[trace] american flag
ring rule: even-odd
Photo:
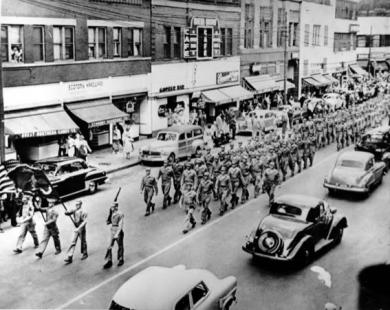
[[[12,193],[15,192],[15,186],[13,181],[8,177],[8,173],[4,165],[0,165],[0,194],[8,193]]]

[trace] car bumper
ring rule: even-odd
[[[341,191],[350,192],[362,193],[366,193],[369,191],[368,188],[364,187],[350,187],[343,185],[337,185],[326,182],[323,183],[324,187],[329,189]]]
[[[160,154],[162,155],[140,155],[139,158],[142,162],[162,162],[168,159],[168,155],[164,155]]]
[[[288,263],[294,261],[294,260],[296,256],[296,251],[290,252],[292,253],[287,256],[283,257],[279,256],[273,256],[256,251],[250,243],[248,243],[242,246],[243,251],[244,251],[254,256],[255,257],[260,258],[266,260],[272,261],[283,262]]]

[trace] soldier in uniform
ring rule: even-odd
[[[119,211],[119,204],[114,201],[110,209],[109,215],[107,219],[107,225],[111,225],[110,234],[110,241],[105,257],[105,263],[102,268],[107,269],[112,267],[112,248],[116,242],[118,246],[117,258],[118,256],[118,266],[122,266],[124,263],[124,234],[123,230],[124,214]]]
[[[286,143],[283,143],[281,149],[280,147],[280,152],[281,152],[279,164],[281,173],[282,173],[282,180],[285,181],[286,179],[288,164],[289,159],[290,155],[290,151]]]
[[[72,241],[67,253],[67,257],[63,260],[67,263],[72,263],[74,253],[78,238],[80,237],[81,247],[82,261],[88,257],[87,249],[86,232],[87,216],[87,212],[82,209],[82,201],[77,201],[74,209],[65,212],[65,215],[72,217],[73,215],[73,222],[77,228],[74,231]]]
[[[317,142],[316,138],[314,136],[310,138],[309,157],[310,168],[313,164],[314,158],[316,150],[316,146]]]
[[[252,170],[252,178],[254,181],[254,198],[257,198],[260,193],[261,189],[262,176],[263,168],[263,162],[262,162],[260,153],[258,153],[255,158],[252,159],[252,164],[251,162]]]
[[[191,165],[192,164],[187,162],[185,166],[185,170],[183,171],[181,183],[181,187],[184,188],[184,185],[188,183],[190,183],[191,184],[193,188],[197,188],[197,182],[198,184],[197,175],[194,169],[192,169]]]
[[[209,205],[211,201],[213,190],[214,184],[212,180],[211,180],[209,176],[210,176],[208,172],[205,172],[205,173],[202,179],[200,180],[197,193],[198,200],[199,204],[201,207],[201,223],[202,225],[206,223],[210,218],[212,213],[210,209],[209,210]]]
[[[183,234],[185,234],[196,226],[196,221],[194,216],[194,212],[196,208],[197,193],[193,190],[193,185],[190,183],[186,183],[180,203],[180,208],[184,208],[186,212],[186,216],[185,218],[184,225]]]
[[[264,175],[263,189],[267,194],[269,196],[269,200],[270,206],[274,200],[274,194],[276,186],[279,184],[279,171],[276,169],[273,161],[269,161],[269,167],[265,170]]]
[[[235,159],[232,166],[228,171],[228,174],[230,178],[231,182],[231,188],[232,186],[231,193],[231,202],[232,208],[233,208],[238,205],[239,198],[238,197],[238,191],[241,186],[243,183],[243,178],[239,164],[238,159]]]
[[[161,178],[161,189],[164,197],[163,198],[163,204],[162,208],[164,209],[168,207],[167,206],[171,205],[171,201],[170,192],[172,182],[171,181],[173,177],[173,172],[172,168],[168,165],[168,161],[164,160],[163,167],[161,167],[158,174],[157,181]]]
[[[301,173],[302,169],[302,164],[304,157],[304,140],[301,138],[296,140],[297,150],[297,159],[298,173]]]
[[[182,163],[181,164],[179,159],[176,159],[176,161],[173,165],[172,167],[173,173],[173,183],[175,191],[174,196],[174,201],[173,199],[174,204],[178,203],[180,199],[181,195],[181,180],[184,169],[184,167]]]
[[[221,173],[218,177],[216,181],[215,190],[218,194],[220,201],[220,208],[219,215],[221,216],[226,212],[228,204],[228,197],[231,191],[231,181],[229,175],[227,174],[227,170],[225,166],[222,166],[221,171]]]
[[[342,125],[340,120],[339,119],[336,121],[335,130],[336,137],[337,151],[339,151],[342,147],[343,142],[342,133],[343,135],[342,129]]]
[[[291,177],[293,177],[295,173],[295,167],[297,163],[299,163],[298,152],[298,148],[295,142],[296,141],[291,141],[290,147],[289,166],[291,173]],[[297,165],[299,166],[299,164]]]
[[[144,201],[146,204],[146,211],[145,216],[149,216],[151,212],[154,212],[155,205],[152,201],[154,194],[158,195],[158,189],[157,182],[155,178],[156,177],[151,176],[151,170],[150,168],[146,168],[146,174],[143,178],[141,182],[140,189],[142,195],[143,192],[144,196]]]
[[[35,255],[39,258],[42,258],[44,251],[45,251],[51,236],[53,239],[56,250],[55,255],[61,254],[61,246],[59,236],[59,232],[57,224],[58,212],[54,208],[55,200],[48,200],[48,205],[47,209],[37,208],[40,212],[46,212],[46,217],[45,221],[44,226],[43,238],[40,244],[38,251]]]
[[[249,201],[249,194],[248,187],[251,182],[251,172],[252,168],[251,165],[250,160],[248,157],[244,157],[241,164],[242,182],[242,188],[241,203],[244,204],[248,199]]]
[[[24,195],[22,199],[23,204],[22,209],[22,215],[19,220],[20,228],[20,232],[17,243],[16,248],[14,251],[17,254],[22,253],[22,248],[27,232],[29,232],[33,239],[35,247],[38,247],[39,245],[38,237],[35,228],[35,222],[33,217],[34,215],[34,207],[28,195]]]

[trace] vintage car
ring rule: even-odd
[[[329,206],[326,201],[313,197],[303,195],[287,194],[279,197],[272,203],[269,214],[262,220],[258,226],[246,239],[245,243],[242,248],[246,252],[250,254],[255,258],[259,258],[281,262],[285,262],[299,265],[303,265],[309,262],[315,252],[328,246],[340,243],[343,235],[343,231],[347,226],[347,219],[341,215],[336,215],[336,209]]]
[[[382,162],[376,162],[373,154],[367,152],[355,151],[346,151],[339,155],[334,166],[324,181],[324,187],[328,188],[330,194],[336,191],[341,191],[363,193],[368,194],[374,187],[382,182],[383,177],[386,165]]]
[[[355,149],[357,151],[363,151],[368,152],[374,154],[376,161],[381,160],[385,162],[386,166],[386,170],[388,170],[390,163],[390,126],[383,126],[371,130],[364,134],[361,140],[356,144]]]
[[[325,102],[329,106],[331,111],[335,111],[341,109],[345,106],[345,102],[341,95],[336,93],[325,93],[322,98]]]
[[[131,278],[118,289],[113,298],[109,308],[111,310],[128,310],[132,309],[143,310],[188,310],[192,309],[203,310],[226,310],[231,309],[236,302],[237,286],[237,279],[232,276],[227,277],[223,279],[218,279],[215,275],[208,271],[203,269],[186,269],[185,266],[180,265],[171,268],[156,266],[148,267]]]
[[[202,127],[193,125],[184,125],[180,126],[174,126],[158,131],[156,138],[151,141],[148,145],[140,149],[140,153],[139,156],[142,162],[161,162],[165,160],[173,161],[177,158],[184,158],[197,152],[205,148],[204,133]]]
[[[83,159],[66,157],[54,157],[35,162],[33,166],[34,167],[42,170],[48,178],[52,185],[54,191],[58,196],[62,198],[86,191],[90,193],[95,193],[99,185],[106,183],[107,177],[106,172],[97,168],[87,164]]]

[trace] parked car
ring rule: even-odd
[[[250,254],[255,258],[260,258],[273,261],[286,262],[299,265],[303,265],[309,262],[314,253],[331,245],[336,245],[340,243],[342,238],[344,229],[347,227],[347,218],[341,215],[336,215],[337,210],[329,206],[326,201],[313,197],[302,195],[289,194],[278,197],[271,206],[269,214],[263,218],[258,226],[247,238],[242,248],[246,252]]]
[[[54,191],[59,197],[64,198],[79,193],[84,192],[95,193],[99,186],[105,183],[107,179],[107,175],[105,171],[87,164],[83,159],[66,157],[54,157],[51,158],[40,160],[34,163],[33,167],[40,169],[43,171],[51,183]]]
[[[382,126],[369,131],[363,135],[361,141],[356,144],[355,149],[357,151],[363,151],[371,153],[374,155],[376,160],[385,162],[386,166],[386,172],[390,166],[390,126]]]
[[[345,101],[341,95],[336,93],[325,93],[322,98],[325,102],[330,108],[331,111],[335,111],[341,109],[345,106]]]
[[[140,153],[139,155],[142,162],[161,162],[165,160],[173,161],[177,158],[182,158],[194,154],[205,147],[204,134],[202,127],[193,125],[183,125],[181,126],[175,126],[169,127],[158,132],[156,138],[151,141],[148,145],[140,149]]]
[[[373,154],[367,152],[355,151],[348,151],[340,154],[338,157],[334,166],[324,181],[324,187],[328,188],[330,194],[336,191],[342,191],[362,193],[368,194],[374,187],[382,182],[383,177],[386,165],[382,162],[376,162]]]
[[[219,309],[224,310],[231,309],[232,305],[236,302],[237,286],[237,279],[232,276],[227,277],[223,279],[218,279],[215,275],[208,271],[203,269],[187,269],[182,265],[169,268],[156,266],[148,267],[131,278],[118,289],[113,298],[109,308],[111,310],[123,310],[127,309],[148,310],[188,310],[192,309],[203,310],[210,310]]]

